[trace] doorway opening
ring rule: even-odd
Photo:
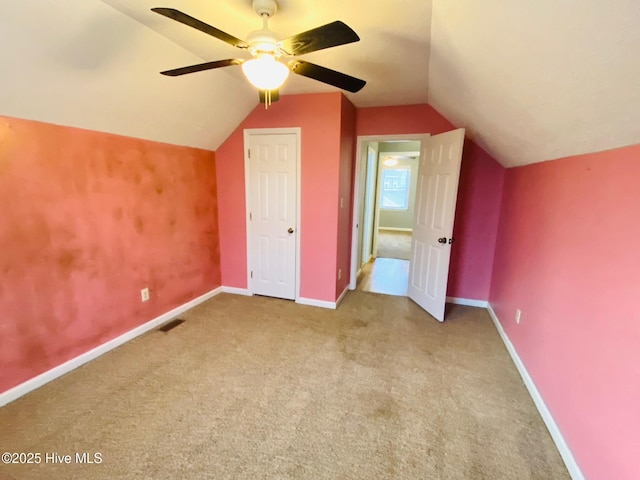
[[[360,285],[362,289],[383,293],[408,296],[439,321],[443,322],[453,227],[465,129],[458,129],[431,137],[427,135],[374,137],[358,137],[354,188],[351,279],[350,288],[355,289]],[[402,258],[402,234],[408,237],[407,232],[411,232],[409,261]],[[414,175],[412,163],[416,160]],[[403,215],[409,222],[403,222]]]
[[[421,144],[429,134],[369,137],[358,137],[356,172],[356,201],[354,205],[354,242],[352,256],[352,288],[378,293],[407,296],[415,200]]]

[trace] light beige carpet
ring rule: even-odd
[[[411,246],[412,232],[394,231],[392,230],[378,229],[377,258],[393,258],[406,260],[410,260]]]
[[[0,409],[0,451],[68,454],[101,452],[102,464],[52,464],[0,466],[1,479],[394,479],[568,479],[568,474],[495,329],[485,310],[451,306],[446,323],[439,324],[406,298],[351,291],[336,311],[303,306],[283,300],[222,294],[182,316],[187,321],[168,333],[153,331]]]

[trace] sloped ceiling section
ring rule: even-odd
[[[467,127],[468,134],[505,166],[516,166],[640,143],[640,3],[635,0],[616,0],[605,2],[590,0],[562,0],[539,2],[527,0],[456,1],[434,0],[429,78],[429,103],[456,125]]]
[[[277,0],[278,10],[269,20],[269,28],[284,38],[340,19],[354,29],[360,38],[359,42],[327,49],[304,55],[302,59],[366,80],[368,84],[359,93],[342,92],[358,107],[426,103],[431,15],[431,0],[322,0]],[[212,37],[151,12],[152,7],[173,7],[241,39],[246,39],[249,32],[262,29],[262,20],[253,10],[251,0],[136,0],[101,0],[198,56],[201,62],[232,58],[250,58],[249,54]],[[290,75],[280,91],[282,95],[336,91],[340,89],[297,75]],[[199,73],[216,85],[220,77],[231,76],[237,81],[246,83],[239,66]],[[172,63],[168,58],[164,69],[181,67],[188,64],[186,57],[184,62]],[[183,77],[173,80],[178,84]],[[257,104],[257,95],[254,91],[254,99]]]
[[[340,19],[355,29],[362,41],[304,55],[303,59],[367,80],[367,85],[359,93],[346,95],[358,107],[430,103],[457,126],[466,127],[469,136],[507,167],[640,143],[640,4],[635,0],[614,0],[607,2],[564,0],[538,2],[527,0],[428,0],[279,0],[279,10],[270,21],[270,28],[285,37]],[[262,25],[248,0],[21,0],[4,3],[0,23],[0,114],[215,150],[259,101],[257,95],[237,66],[172,78],[160,75],[159,71],[213,60],[243,57],[247,54],[205,34],[151,12],[152,6],[175,7],[242,39]],[[307,78],[292,74],[280,92],[284,95],[338,90]]]
[[[4,3],[0,23],[0,61],[3,68],[0,77],[0,114],[215,150],[258,103],[257,91],[247,83],[238,66],[173,78],[160,75],[160,71],[217,59],[246,58],[248,54],[214,38],[149,11],[153,7],[174,7],[244,40],[250,31],[262,28],[262,21],[254,11],[250,0],[21,0]],[[353,28],[361,38],[360,42],[304,55],[303,59],[364,79],[368,82],[364,89],[347,97],[358,107],[426,103],[431,0],[323,0],[278,0],[279,10],[270,21],[270,28],[285,37],[337,20],[342,20]],[[291,75],[281,90],[282,95],[331,91],[338,89],[301,76]]]
[[[0,114],[207,149],[215,149],[257,103],[252,88],[226,75],[212,82],[210,77],[194,75],[186,77],[179,83],[157,73],[168,66],[202,62],[200,58],[98,0],[21,0],[14,2],[4,2],[0,23],[0,66]]]

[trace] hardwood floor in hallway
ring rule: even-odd
[[[406,296],[408,287],[409,267],[410,261],[392,258],[376,258],[363,267],[357,283],[357,290],[400,296]]]

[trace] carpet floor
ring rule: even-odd
[[[0,409],[0,452],[40,452],[41,464],[0,466],[2,480],[61,479],[485,479],[569,479],[568,473],[485,309],[449,305],[447,322],[440,324],[406,298],[351,291],[337,310],[328,310],[270,298],[220,295],[183,314],[184,323],[169,332],[151,331]],[[45,454],[71,455],[71,464],[45,462]],[[99,452],[100,464],[76,463],[75,452],[84,453],[94,460]]]
[[[412,232],[395,231],[382,229],[378,229],[377,254],[377,258],[393,258],[406,260],[410,260]]]

